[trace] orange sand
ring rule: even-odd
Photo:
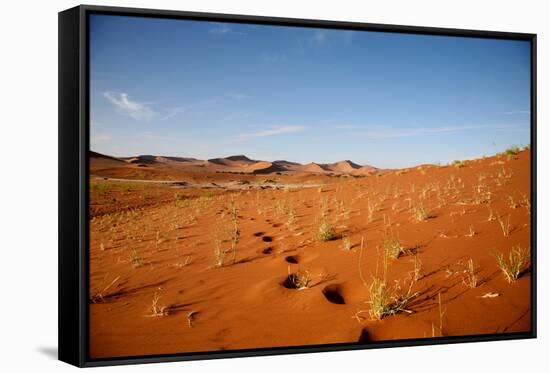
[[[357,165],[339,162],[328,172],[326,165],[286,166],[276,162],[252,163],[240,158],[217,161],[154,159],[149,162],[120,161],[95,154],[91,159],[90,231],[90,352],[92,358],[354,342],[530,331],[530,272],[525,273],[516,281],[508,284],[496,263],[495,253],[508,253],[515,245],[530,246],[530,153],[524,150],[513,160],[498,156],[465,162],[464,167],[430,166],[394,171],[357,172],[370,176],[352,177]],[[383,237],[396,237],[405,250],[400,257],[389,261],[388,283],[404,292],[412,281],[411,292],[416,294],[401,313],[376,320],[370,316],[369,289],[374,276],[382,274]],[[231,222],[231,199],[236,209],[239,234],[234,263],[230,252],[223,267],[215,267],[215,234]],[[337,238],[327,242],[315,239],[323,203],[328,207],[328,220]],[[311,286],[301,291],[283,286],[289,274],[298,272],[311,274]],[[471,289],[464,282],[469,258],[473,260],[478,285]],[[414,221],[413,212],[421,206],[430,215],[425,221]],[[505,237],[497,218],[510,223],[510,234]],[[415,259],[422,265],[415,282],[413,276]],[[152,316],[152,302],[156,296],[158,316]],[[226,236],[221,249],[228,250],[232,245]],[[348,236],[351,250],[343,250]],[[493,298],[482,298],[487,293],[499,294]],[[491,210],[496,220],[488,220]]]

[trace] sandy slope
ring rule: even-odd
[[[121,356],[347,342],[367,343],[377,340],[527,331],[530,327],[530,273],[526,273],[514,283],[506,282],[496,263],[495,253],[508,253],[515,244],[527,249],[530,241],[529,190],[530,186],[529,153],[525,151],[512,160],[497,156],[468,162],[462,168],[429,166],[361,178],[339,178],[311,175],[276,175],[277,181],[309,182],[323,180],[323,188],[295,189],[261,188],[261,182],[272,176],[189,172],[183,177],[204,182],[232,181],[250,184],[250,189],[230,192],[214,185],[208,189],[124,183],[93,179],[91,196],[90,279],[90,351],[92,357]],[[389,261],[388,284],[399,284],[401,294],[412,282],[411,292],[416,294],[405,307],[408,311],[376,321],[369,313],[369,287],[376,275],[381,273],[383,239],[390,236],[398,239],[405,250],[401,257]],[[237,223],[240,234],[234,263],[229,252],[224,267],[215,267],[214,249],[217,233],[231,226],[232,199],[237,212]],[[328,219],[336,234],[336,239],[326,242],[315,240],[323,204],[328,205]],[[307,290],[288,289],[284,285],[288,272],[295,273],[309,271],[312,282]],[[468,259],[473,259],[478,285],[471,289],[464,282]],[[169,174],[166,169],[134,166],[130,168],[136,175],[143,172]],[[423,221],[414,221],[414,211],[422,206],[430,217]],[[511,225],[509,236],[504,235],[497,217]],[[416,282],[412,280],[415,258],[422,267]],[[158,297],[157,308],[163,316],[151,317],[154,297]],[[349,237],[351,249],[345,251],[343,235]],[[223,249],[228,250],[232,243],[224,236]],[[106,176],[105,169],[95,168],[99,175]],[[499,294],[493,298],[482,298],[487,293]]]

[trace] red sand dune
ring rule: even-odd
[[[328,168],[333,171],[343,173],[351,173],[360,168],[361,168],[361,166],[352,162],[348,160],[342,160],[342,161],[332,164],[327,165]]]
[[[304,165],[294,162],[279,160],[273,162],[258,160],[253,160],[243,155],[239,155],[203,160],[187,157],[179,157],[144,155],[117,159],[113,157],[105,156],[94,152],[91,156],[92,168],[98,176],[117,177],[114,168],[120,167],[120,177],[128,177],[133,174],[135,178],[159,177],[164,173],[174,176],[178,173],[197,172],[216,172],[262,174],[284,172],[293,174],[304,173],[346,175],[365,176],[378,172],[377,168],[370,166],[362,166],[346,160],[330,164],[311,163]],[[128,172],[134,166],[142,167],[155,166],[156,172]],[[104,162],[103,164],[98,163],[100,159],[109,159],[118,162],[108,164]],[[101,170],[103,168],[109,170]]]
[[[304,172],[316,173],[321,174],[325,174],[330,172],[322,167],[322,166],[316,163],[312,162],[310,163],[309,163],[300,168],[301,171]]]

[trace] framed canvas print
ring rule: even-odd
[[[77,366],[105,365],[530,338],[536,337],[536,64],[536,35],[527,34],[90,6],[81,6],[59,13],[59,358]]]

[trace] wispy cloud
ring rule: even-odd
[[[268,129],[256,132],[250,133],[244,133],[237,136],[241,140],[245,140],[253,138],[273,136],[284,134],[300,132],[309,128],[307,126],[295,125],[283,125],[279,126],[273,126]]]
[[[356,34],[356,31],[346,30],[326,30],[316,29],[310,37],[309,40],[312,44],[317,45],[321,45],[329,43],[335,43],[340,44],[342,43],[347,44],[351,44]]]
[[[530,114],[530,111],[528,110],[518,110],[516,111],[510,111],[504,112],[505,115],[509,115],[526,114]]]
[[[220,36],[233,34],[234,35],[244,35],[245,33],[241,31],[237,31],[230,27],[229,25],[225,24],[216,24],[216,26],[210,29],[209,33],[213,35],[218,35]]]
[[[232,92],[233,93],[230,93],[226,94],[227,97],[235,100],[241,100],[246,99],[251,97],[245,94]]]
[[[325,41],[327,37],[327,35],[325,31],[321,30],[315,30],[315,31],[311,39],[314,43],[319,44],[323,44]]]
[[[502,125],[486,125],[482,126],[478,125],[448,126],[429,128],[397,128],[368,131],[358,132],[350,132],[349,134],[356,136],[363,136],[369,139],[377,140],[386,139],[408,137],[433,134],[462,132],[472,130],[485,130],[489,129],[494,130],[514,130],[524,126],[520,125],[514,124],[504,124]]]
[[[163,121],[174,117],[179,114],[184,113],[187,109],[184,107],[173,107],[175,108],[170,108],[165,110],[165,114],[158,119],[161,120]]]
[[[117,110],[122,113],[131,117],[136,120],[149,120],[153,118],[157,113],[146,103],[139,102],[130,100],[128,94],[123,92],[117,92],[107,91],[102,94],[110,103],[114,105]]]

